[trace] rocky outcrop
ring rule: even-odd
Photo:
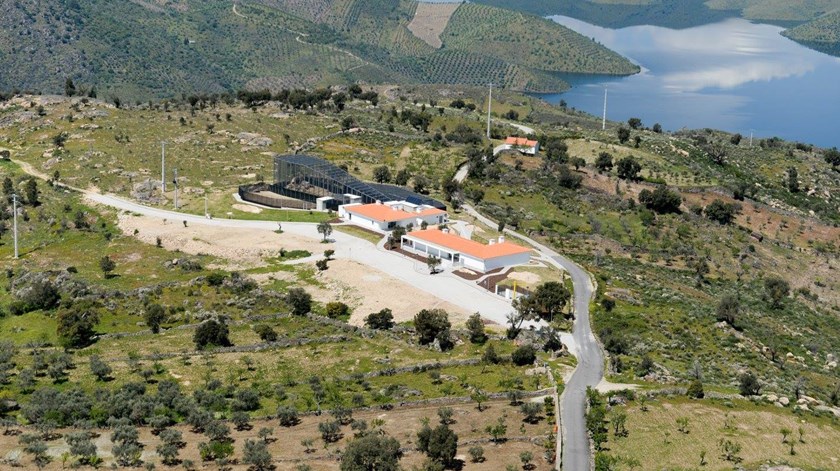
[[[273,142],[273,140],[267,137],[252,133],[242,132],[236,135],[236,139],[238,140],[239,144],[250,147],[265,147],[270,146]]]

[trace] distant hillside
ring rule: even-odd
[[[813,21],[786,31],[783,34],[787,37],[809,47],[831,55],[840,56],[840,11],[838,11],[819,18]]]
[[[573,2],[547,2],[540,0],[474,0],[478,3],[515,10],[541,16],[564,15],[604,27],[617,28],[648,24],[678,29],[706,24],[734,17],[740,17],[750,20],[780,25],[793,28],[782,33],[787,37],[813,49],[840,57],[840,0],[814,0],[808,1],[766,0],[584,0]]]
[[[445,15],[434,16],[434,7],[425,9],[418,21],[440,37],[442,44],[438,49],[408,29],[417,12],[417,2],[404,0],[264,0],[239,3],[217,0],[197,2],[178,1],[22,0],[3,3],[0,17],[0,89],[22,89],[61,92],[68,77],[87,88],[95,85],[100,96],[115,94],[132,99],[160,98],[195,92],[220,92],[248,86],[273,88],[311,86],[340,82],[485,84],[491,82],[516,90],[548,92],[563,90],[567,86],[554,72],[588,72],[631,75],[639,70],[632,63],[583,36],[535,16],[509,12],[486,6],[463,5]],[[490,42],[481,41],[482,35],[492,34]]]
[[[584,0],[572,2],[548,2],[541,0],[474,0],[478,3],[527,12],[540,16],[559,15],[571,16],[591,23],[615,28],[644,24],[651,24],[675,28],[683,28],[707,23],[730,17],[741,17],[752,20],[781,24],[797,24],[812,20],[826,13],[840,9],[840,0],[686,0]]]

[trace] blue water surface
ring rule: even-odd
[[[680,30],[651,26],[637,26],[618,29],[607,29],[564,16],[552,16],[551,19],[601,43],[629,58],[642,67],[642,73],[633,76],[567,75],[563,77],[574,86],[566,93],[541,96],[553,104],[565,99],[569,106],[600,116],[603,108],[604,88],[608,88],[608,119],[618,121],[639,116],[647,127],[657,122],[667,129],[711,127],[758,137],[778,136],[787,140],[805,142],[827,147],[840,146],[840,59],[807,48],[782,36],[780,27],[737,19]]]

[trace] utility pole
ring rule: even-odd
[[[602,130],[605,130],[606,128],[607,105],[607,89],[605,86],[604,95],[603,115],[602,122]]]
[[[174,200],[175,208],[177,211],[178,207],[178,171],[177,166],[174,170],[174,178],[173,182],[174,188]]]
[[[488,110],[487,115],[487,138],[490,139],[491,135],[490,129],[491,123],[491,117],[492,95],[492,83],[490,83],[489,86]]]
[[[208,207],[208,202],[207,197],[205,194],[204,200],[205,218],[209,218]]]
[[[166,192],[165,175],[165,147],[166,141],[161,141],[161,147],[162,151],[161,158],[161,165],[162,179],[161,178],[162,185],[162,189],[161,187],[162,192]]]
[[[18,240],[17,213],[17,208],[18,196],[15,194],[12,195],[13,203],[13,217],[14,223],[13,221],[14,244],[14,258],[17,259],[19,258]]]
[[[750,131],[750,136],[749,147],[752,147],[753,141],[753,134],[754,130],[752,128]]]

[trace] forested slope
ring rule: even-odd
[[[128,1],[22,0],[4,3],[0,15],[0,90],[24,89],[56,93],[62,91],[67,77],[87,88],[95,86],[100,95],[118,95],[126,99],[144,99],[199,92],[221,92],[251,85],[275,88],[320,85],[342,81],[362,81],[384,83],[435,83],[482,84],[490,81],[512,89],[535,91],[561,91],[567,85],[551,73],[560,72],[636,73],[637,68],[627,60],[565,28],[535,17],[484,6],[460,6],[447,32],[453,43],[436,50],[411,33],[406,27],[415,15],[417,2],[404,0],[380,0],[373,2],[346,0],[311,2],[272,0],[235,3],[217,0],[198,2],[156,2]],[[479,32],[491,24],[495,54],[488,54],[488,45],[469,37],[469,32]],[[525,55],[519,48],[526,43]]]

